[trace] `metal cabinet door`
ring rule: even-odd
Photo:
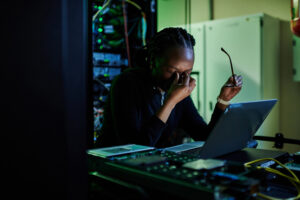
[[[185,25],[186,21],[186,1],[184,0],[157,0],[157,30],[159,31],[167,27],[174,27],[180,25]]]
[[[300,81],[300,38],[294,35],[293,38],[293,68],[294,72],[293,79],[295,81]]]
[[[205,72],[206,80],[205,84],[206,98],[206,119],[210,119],[219,94],[222,86],[231,75],[230,62],[228,56],[221,51],[221,46],[230,54],[232,61],[235,74],[242,75],[243,77],[243,86],[242,90],[231,102],[237,102],[255,100],[261,99],[261,86],[262,82],[261,77],[261,60],[262,56],[261,43],[261,16],[251,16],[249,17],[244,17],[220,20],[206,23],[205,41],[206,45],[206,59]]]
[[[204,73],[204,66],[205,60],[204,51],[205,47],[204,38],[204,23],[197,23],[191,25],[191,33],[195,39],[196,43],[194,47],[194,61],[193,72],[196,72],[198,77],[197,76],[198,79],[196,83],[197,84],[195,89],[194,89],[192,97],[197,98],[197,102],[193,101],[195,102],[193,103],[198,105],[197,109],[198,109],[200,115],[206,120],[205,117],[205,110],[204,108],[205,104],[204,99],[205,101],[204,84],[205,80]]]

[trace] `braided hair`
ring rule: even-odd
[[[174,27],[170,27],[162,30],[156,33],[150,40],[146,46],[142,48],[140,52],[136,55],[135,60],[136,65],[140,66],[139,67],[143,66],[147,66],[148,67],[153,63],[155,58],[160,57],[169,49],[173,47],[181,47],[193,49],[195,45],[195,38],[184,29],[179,27],[173,28]]]

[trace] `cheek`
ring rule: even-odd
[[[171,78],[172,77],[172,73],[168,72],[167,69],[163,68],[162,69],[160,74],[160,78],[163,80],[166,80]]]
[[[172,76],[172,74],[168,73],[164,73],[162,77],[164,80],[170,79]]]
[[[171,78],[172,74],[171,74],[167,72],[161,71],[157,71],[156,76],[158,80],[163,81],[167,80]]]

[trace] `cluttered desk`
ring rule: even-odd
[[[89,172],[90,180],[92,184],[90,189],[94,197],[104,197],[112,199],[151,199],[161,197],[177,199],[193,199],[201,197],[203,199],[263,199],[299,197],[297,189],[294,185],[300,185],[297,176],[300,168],[300,164],[295,156],[282,151],[276,151],[247,148],[212,159],[202,159],[194,155],[180,154],[155,148],[132,144],[132,145],[119,146],[103,149],[96,149],[88,151],[89,159]]]
[[[260,101],[231,104],[221,117],[205,142],[197,141],[160,149],[153,147],[133,144],[93,149],[88,150],[90,189],[91,199],[96,199],[100,197],[111,199],[152,199],[156,198],[189,199],[201,198],[206,199],[271,199],[278,198],[283,199],[287,198],[298,199],[300,195],[298,174],[300,169],[299,155],[280,151],[266,150],[246,147],[276,102],[276,100],[264,100]]]

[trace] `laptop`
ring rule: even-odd
[[[276,103],[278,99],[272,99],[268,100],[264,100],[245,102],[238,103],[234,103],[230,104],[222,115],[209,135],[205,143],[203,142],[197,142],[187,143],[163,149],[165,151],[169,151],[181,154],[187,154],[197,156],[204,159],[210,158],[214,158],[236,151],[240,150],[246,147],[249,142],[251,142],[254,135],[266,118]]]
[[[155,149],[156,148],[148,146],[133,144],[128,144],[124,145],[121,145],[109,147],[99,148],[91,149],[87,150],[88,155],[92,155],[100,157],[107,158],[115,156],[123,155],[138,152],[147,151]]]

